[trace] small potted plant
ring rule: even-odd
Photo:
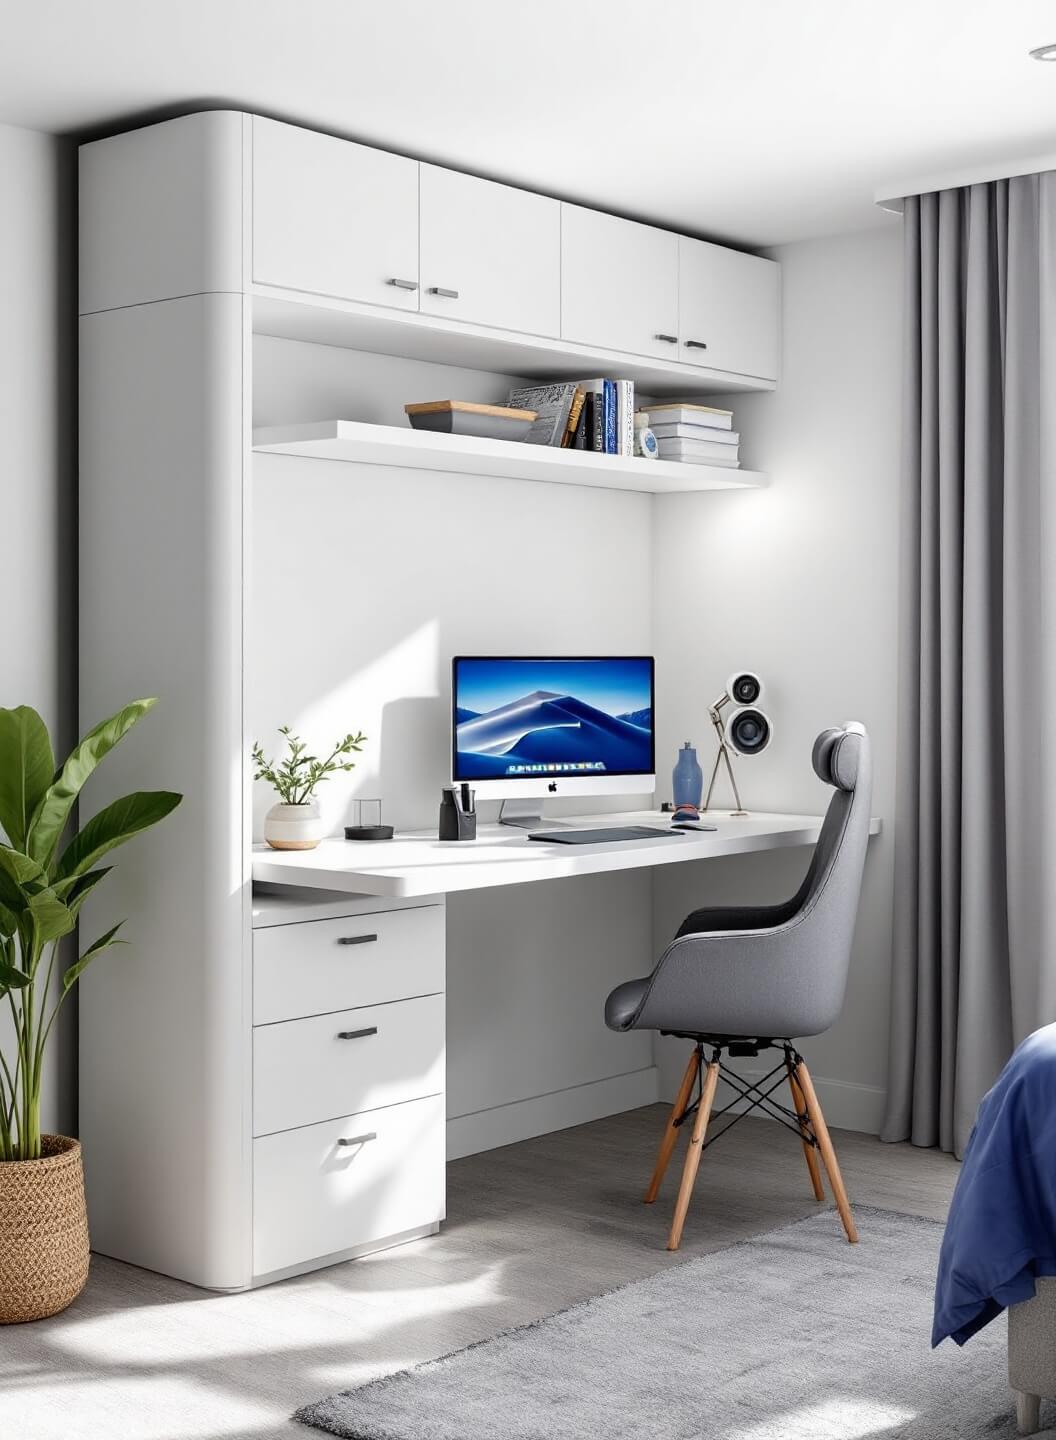
[[[280,764],[266,759],[259,741],[254,744],[252,755],[255,768],[254,779],[268,782],[278,794],[280,800],[270,808],[265,818],[265,841],[276,850],[304,850],[316,848],[325,833],[325,823],[321,818],[319,805],[314,795],[317,786],[335,772],[352,770],[356,764],[347,757],[361,750],[366,739],[362,733],[348,734],[336,744],[330,755],[323,759],[307,752],[307,744],[286,725],[279,729],[287,744],[288,752]]]
[[[0,709],[0,942],[0,1001],[11,1016],[10,1037],[0,1044],[0,1324],[40,1319],[66,1308],[84,1287],[88,1276],[89,1246],[80,1145],[75,1138],[41,1133],[41,1085],[47,1045],[62,1004],[87,967],[108,948],[125,942],[115,937],[122,921],[70,959],[60,942],[74,930],[83,903],[112,867],[97,865],[104,855],[160,821],[180,803],[181,795],[169,792],[136,792],[109,803],[72,836],[65,835],[81,788],[107,754],[156,702],[138,699],[91,731],[56,770],[48,728],[32,708]]]

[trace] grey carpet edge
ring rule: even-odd
[[[709,1260],[716,1255],[755,1245],[817,1220],[820,1216],[828,1214],[838,1219],[838,1210],[831,1204],[797,1219],[688,1258],[679,1263],[611,1287],[537,1319],[511,1326],[438,1356],[378,1377],[350,1389],[337,1392],[297,1409],[291,1418],[303,1425],[337,1436],[342,1440],[406,1440],[401,1436],[386,1428],[350,1429],[325,1411],[337,1400],[370,1392],[375,1394],[422,1371],[451,1363],[469,1352],[521,1333],[529,1332],[561,1318],[589,1308],[602,1299]],[[926,1227],[944,1228],[945,1222],[899,1210],[853,1203],[851,1211],[860,1216],[874,1215],[899,1219]]]

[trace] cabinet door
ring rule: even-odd
[[[778,263],[686,237],[679,237],[680,277],[680,357],[684,362],[776,381],[779,372],[780,272]]]
[[[674,361],[683,357],[678,342],[678,237],[672,233],[572,205],[562,204],[561,338],[635,354],[655,356]]]
[[[418,162],[274,121],[255,118],[253,132],[253,279],[259,283],[413,310],[418,309]]]
[[[527,333],[556,337],[560,321],[560,206],[556,200],[423,163],[420,174],[420,204],[421,310],[432,314]]]

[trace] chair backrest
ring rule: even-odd
[[[813,747],[813,766],[820,779],[834,788],[808,871],[791,907],[791,923],[798,931],[796,948],[806,972],[803,976],[814,1014],[800,1017],[797,1034],[819,1033],[833,1024],[843,1005],[869,835],[872,785],[872,757],[869,737],[863,725],[849,721],[845,726],[822,731]]]

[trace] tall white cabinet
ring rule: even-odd
[[[295,127],[234,112],[197,113],[81,147],[80,706],[85,727],[134,696],[159,695],[162,703],[120,746],[86,791],[81,818],[130,788],[174,788],[186,796],[174,816],[123,855],[105,895],[86,907],[92,931],[127,915],[131,951],[94,972],[81,994],[80,1094],[93,1244],[101,1252],[217,1290],[234,1290],[434,1231],[444,1215],[445,915],[443,903],[252,895],[245,640],[254,584],[250,536],[254,335],[281,336],[522,376],[627,374],[655,393],[698,394],[773,387],[778,374],[777,266],[642,226]],[[715,337],[713,355],[681,343],[706,329]],[[717,268],[709,281],[711,259],[735,268],[740,299]],[[741,308],[754,338],[738,349]]]

